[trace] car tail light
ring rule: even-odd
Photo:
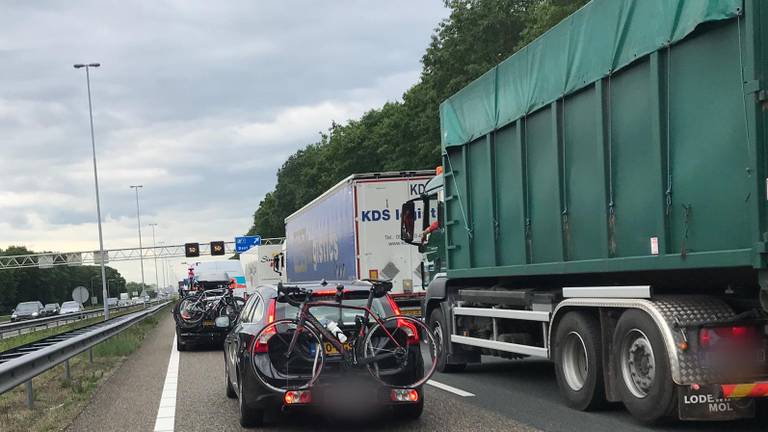
[[[756,328],[748,326],[731,326],[727,327],[701,328],[699,332],[699,345],[704,348],[708,348],[718,343],[743,344],[754,342],[757,335]]]
[[[276,334],[275,327],[271,327],[266,331],[265,331],[257,338],[254,337],[251,348],[251,354],[262,354],[268,352],[268,342],[270,338]],[[271,299],[270,302],[267,313],[267,326],[275,321],[276,309],[276,299]]]
[[[415,325],[407,321],[408,320],[399,319],[397,320],[398,328],[403,328],[407,335],[407,344],[410,345],[418,344],[419,338],[418,330]],[[401,315],[401,311],[391,296],[387,295],[386,298],[387,298],[395,316]]]
[[[392,389],[390,395],[392,402],[419,402],[419,396],[418,392],[414,389]]]
[[[312,399],[310,390],[305,390],[303,391],[287,391],[284,395],[284,402],[286,405],[305,404],[311,403]]]

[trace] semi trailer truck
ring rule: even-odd
[[[389,172],[351,175],[285,219],[286,235],[286,270],[288,282],[313,281],[338,281],[364,279],[385,279],[393,282],[392,296],[403,313],[420,314],[425,285],[422,285],[424,268],[421,253],[400,240],[400,203],[423,193],[424,184],[432,177],[433,171],[412,171],[408,172]]]
[[[440,104],[443,171],[426,185],[424,193],[401,205],[401,238],[426,254],[433,271],[422,313],[440,342],[439,369],[455,373],[486,355],[512,358],[535,357],[553,360],[556,380],[566,403],[579,410],[597,409],[609,402],[621,402],[639,420],[652,423],[665,418],[716,420],[750,417],[768,394],[768,259],[768,3],[756,0],[685,1],[681,0],[595,0]]]

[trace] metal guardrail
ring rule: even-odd
[[[103,309],[92,310],[75,313],[65,314],[28,320],[0,324],[0,339],[3,339],[4,334],[16,331],[20,331],[25,329],[46,326],[51,323],[79,321],[78,320],[103,316]],[[109,311],[119,311],[144,306],[140,304],[134,305],[111,307]]]
[[[68,360],[73,357],[116,335],[161,309],[171,302],[164,302],[148,309],[125,315],[73,331],[51,337],[55,342],[46,345],[43,340],[10,350],[0,354],[0,388],[0,394],[27,382],[28,406],[32,406],[32,378],[66,361],[66,372],[68,373]],[[13,358],[2,360],[7,356],[13,356]]]

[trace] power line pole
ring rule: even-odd
[[[152,229],[153,249],[154,263],[156,278],[156,290],[159,292],[160,287],[159,282],[157,263],[157,249],[156,251],[157,244],[156,246],[155,230],[158,225],[157,223],[152,223],[148,224]]]

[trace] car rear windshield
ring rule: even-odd
[[[319,306],[310,308],[311,314],[315,316],[320,322],[329,321],[339,322],[339,308],[330,306]],[[383,298],[375,298],[372,303],[371,310],[384,319],[391,314],[388,307],[383,303],[387,300]],[[278,303],[278,315],[284,318],[297,318],[298,312],[298,308],[288,304]],[[356,315],[362,316],[364,311],[352,309],[342,308],[342,317],[344,325],[354,325]],[[358,299],[344,299],[343,305],[363,307],[366,306],[367,298],[360,298]],[[334,301],[334,296],[328,296],[326,297],[313,297],[313,301]]]
[[[49,310],[58,308],[56,304],[47,304],[46,306],[45,304],[45,309]]]
[[[33,302],[29,302],[25,303],[20,303],[15,310],[23,312],[30,311],[36,311],[39,307],[37,303]]]

